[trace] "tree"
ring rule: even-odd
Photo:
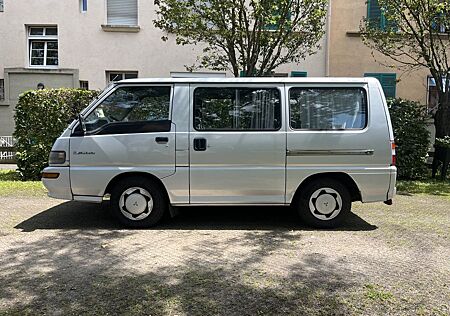
[[[193,66],[185,66],[190,71],[201,67],[213,70],[230,70],[237,78],[242,69],[247,76],[264,76],[269,75],[280,65],[292,62],[298,62],[315,53],[321,47],[318,43],[324,33],[324,27],[326,15],[327,0],[208,0],[156,0],[158,17],[154,22],[155,26],[167,32],[176,36],[176,44],[183,45],[204,43],[205,47]],[[168,40],[168,36],[163,36],[162,40]]]
[[[365,19],[361,26],[361,30],[363,41],[367,46],[396,62],[399,69],[412,70],[423,68],[429,69],[431,75],[435,80],[438,93],[438,109],[434,116],[434,122],[436,129],[436,137],[441,138],[450,134],[450,101],[449,96],[450,70],[449,66],[450,48],[450,2],[446,0],[377,0],[381,10],[383,23],[375,19]]]

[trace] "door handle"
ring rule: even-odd
[[[205,151],[207,147],[207,140],[204,138],[195,138],[193,144],[195,152],[196,151]]]
[[[168,137],[156,137],[155,140],[158,144],[168,143],[169,139]]]

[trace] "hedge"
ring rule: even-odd
[[[423,106],[416,102],[400,99],[389,99],[388,103],[394,132],[394,136],[396,145],[398,176],[399,179],[419,179],[425,177],[427,172],[426,163],[426,159],[429,148],[429,141],[430,135],[427,129],[427,121],[428,117]]]
[[[18,170],[21,176],[22,180],[39,180],[41,171],[47,166],[49,153],[54,142],[61,134],[72,120],[77,117],[78,113],[89,104],[92,99],[98,95],[98,91],[93,91],[77,89],[47,89],[45,90],[36,90],[28,91],[20,95],[15,114],[15,122],[16,128],[14,134],[16,141]]]

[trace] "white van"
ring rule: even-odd
[[[79,119],[74,121],[55,142],[49,160],[49,167],[42,172],[43,182],[52,197],[56,198],[100,203],[109,196],[112,210],[122,223],[134,227],[154,226],[171,206],[216,205],[289,205],[296,208],[304,222],[315,227],[336,227],[349,212],[353,201],[371,202],[382,201],[390,205],[395,194],[396,175],[394,138],[383,89],[375,78],[255,78],[153,79],[124,80],[110,86],[80,114]]]

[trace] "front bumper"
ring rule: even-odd
[[[43,172],[54,173],[60,173],[57,179],[43,178],[42,181],[43,185],[47,188],[48,192],[48,196],[56,199],[73,200],[73,196],[71,190],[70,184],[69,167],[48,167],[43,170]]]

